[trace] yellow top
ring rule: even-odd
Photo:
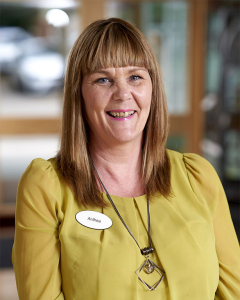
[[[240,253],[237,239],[231,219],[227,202],[221,183],[213,168],[206,160],[195,154],[182,154],[172,151],[168,151],[171,162],[173,197],[167,199],[157,194],[150,203],[151,223],[151,234],[155,252],[150,255],[150,259],[165,270],[166,276],[155,291],[150,291],[139,281],[135,272],[145,260],[139,249],[112,207],[105,209],[89,209],[101,212],[111,218],[113,225],[109,229],[96,230],[85,227],[78,223],[75,218],[76,213],[86,209],[77,202],[69,188],[60,180],[54,168],[54,160],[35,159],[26,170],[19,183],[16,213],[16,231],[12,257],[20,300],[110,300],[209,300],[218,299],[236,300],[240,299]],[[137,198],[127,198],[111,196],[121,215],[142,248],[149,245],[147,230],[147,204],[145,195]],[[149,283],[154,283],[156,271],[149,276]]]

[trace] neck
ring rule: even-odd
[[[141,140],[129,143],[124,143],[113,146],[109,146],[105,144],[99,143],[95,140],[90,140],[90,153],[96,168],[102,181],[110,194],[118,196],[127,197],[136,197],[144,194],[144,187],[142,183],[141,177],[142,151],[142,138]],[[104,191],[100,183],[99,185],[99,189],[104,192]]]

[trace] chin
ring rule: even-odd
[[[114,140],[115,138],[116,142],[123,143],[127,143],[139,140],[141,140],[142,132],[141,134],[125,133],[121,133],[117,135],[114,135]]]

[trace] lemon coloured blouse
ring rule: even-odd
[[[16,213],[16,230],[12,256],[19,296],[19,300],[158,300],[209,300],[218,299],[235,300],[240,299],[240,253],[237,239],[231,219],[227,202],[221,183],[213,168],[206,160],[195,154],[182,154],[172,151],[168,151],[171,162],[173,196],[167,199],[160,194],[151,199],[150,207],[151,219],[151,234],[155,252],[150,255],[150,259],[165,270],[166,276],[155,291],[150,291],[139,281],[135,272],[145,260],[139,249],[111,206],[106,209],[89,209],[100,212],[111,218],[113,225],[109,229],[95,230],[80,225],[75,218],[76,213],[86,209],[77,202],[69,188],[59,179],[54,166],[54,160],[34,159],[21,178],[18,189]],[[123,218],[142,248],[149,245],[147,230],[147,204],[145,196],[127,198],[111,196]],[[154,277],[149,277],[149,281],[155,281]]]

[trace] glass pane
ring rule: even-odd
[[[221,179],[229,202],[239,206],[240,192],[239,188],[240,184],[240,132],[239,128],[240,112],[240,36],[240,16],[237,10],[238,6],[237,2],[233,1],[231,3],[225,2],[218,6],[210,5],[209,9],[208,20],[206,64],[206,83],[205,81],[206,96],[204,100],[205,120],[205,140],[203,146],[204,156],[212,162],[216,168]],[[235,219],[233,214],[233,221],[237,224]]]
[[[165,2],[158,3],[143,3],[141,9],[141,28],[143,33],[145,34],[153,48],[156,56],[159,62],[162,73],[168,104],[170,114],[182,114],[186,113],[188,109],[187,104],[187,45],[187,28],[188,6],[186,2],[173,2],[169,3]]]
[[[1,193],[0,197],[3,204],[11,204],[15,203],[17,187],[20,178],[22,174],[25,170],[31,161],[35,158],[39,158],[48,159],[56,155],[59,147],[58,136],[56,135],[51,135],[37,136],[28,135],[24,136],[8,136],[0,138],[0,169],[1,189]]]
[[[108,17],[117,17],[122,18],[136,26],[144,33],[152,47],[159,62],[163,77],[170,114],[185,114],[188,112],[187,79],[187,46],[188,30],[187,26],[188,12],[188,3],[183,1],[179,2],[166,2],[168,1],[154,2],[128,3],[120,3],[117,1],[108,1],[106,4],[106,10],[105,15]]]
[[[105,4],[105,16],[106,18],[115,17],[120,18],[132,24],[133,25],[138,27],[138,21],[137,23],[138,17],[138,6],[139,4],[133,2],[131,3],[123,3],[120,1],[106,1]]]
[[[168,137],[167,142],[167,149],[168,149],[180,152],[181,153],[185,152],[186,146],[186,137],[182,135],[172,135]]]
[[[240,112],[240,70],[239,66],[235,65],[230,65],[226,68],[225,73],[225,77],[224,96],[223,94],[224,100],[224,105],[227,111],[231,113]],[[239,39],[239,43],[240,45],[240,41]],[[239,34],[240,36],[240,31]]]
[[[227,131],[226,132],[224,136],[225,159],[224,170],[224,174],[227,180],[231,180],[233,181],[240,180],[240,132],[232,129]]]
[[[62,90],[64,82],[64,76],[67,58],[70,49],[80,32],[79,17],[78,2],[70,1],[23,1],[18,4],[13,4],[5,2],[1,4],[0,50],[1,79],[0,104],[0,117],[19,117],[17,118],[34,117],[40,118],[49,117],[60,117],[62,103]]]

